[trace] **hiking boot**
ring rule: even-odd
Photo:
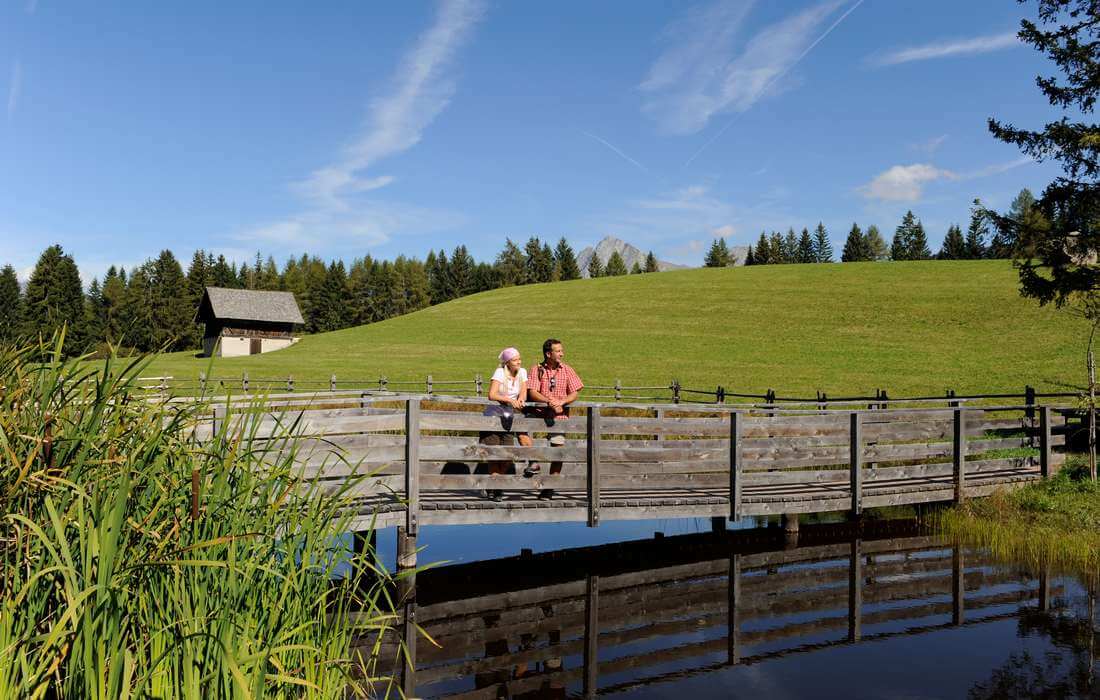
[[[537,463],[532,463],[527,465],[523,472],[523,477],[530,478],[540,473],[541,471],[541,466]]]
[[[499,502],[503,501],[503,494],[502,490],[498,489],[494,489],[489,492],[489,499],[495,502]]]
[[[538,498],[544,500],[548,500],[552,499],[556,492],[552,489],[543,489],[538,493]]]

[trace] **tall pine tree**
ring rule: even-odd
[[[972,208],[970,222],[965,239],[965,258],[970,259],[981,259],[987,257],[987,251],[985,240],[989,233],[985,215],[980,205]]]
[[[947,234],[945,236],[941,249],[937,257],[942,260],[958,260],[966,258],[966,246],[960,227],[956,224],[949,227]]]
[[[803,227],[798,243],[796,251],[796,263],[812,263],[816,262],[816,257],[813,242],[807,229]]]
[[[659,267],[658,262],[653,252],[649,251],[646,255],[643,272],[648,273],[659,272]]]
[[[0,269],[0,343],[10,343],[15,341],[18,336],[21,319],[22,297],[17,275],[14,268],[9,264]]]
[[[572,280],[581,278],[581,273],[573,250],[564,237],[561,237],[556,247],[554,256],[556,263],[560,269],[560,280]]]
[[[588,278],[596,278],[601,277],[605,274],[603,265],[597,254],[594,251],[587,265]]]
[[[450,281],[455,299],[473,292],[473,278],[474,262],[465,245],[459,245],[453,251],[449,269]]]
[[[725,267],[729,265],[730,259],[730,253],[727,244],[724,238],[718,238],[713,241],[709,250],[704,259],[704,266],[709,267]]]
[[[605,270],[605,276],[617,276],[626,275],[628,271],[623,258],[619,251],[613,251],[608,260]]]
[[[150,289],[155,325],[152,341],[155,348],[165,348],[171,351],[189,348],[192,332],[192,322],[196,311],[189,302],[188,286],[180,265],[170,250],[164,249],[151,265]]]
[[[888,259],[889,249],[877,226],[872,224],[868,228],[866,233],[867,249],[870,254],[870,260],[875,261],[880,261]]]
[[[48,339],[63,326],[68,326],[63,351],[68,356],[84,350],[84,333],[83,322],[85,318],[84,296],[78,270],[71,256],[65,254],[60,245],[52,245],[42,253],[27,284],[24,297],[22,328],[25,334],[32,338],[40,337]]]
[[[871,258],[868,242],[857,223],[854,222],[849,232],[842,251],[841,262],[861,262],[870,260]]]
[[[814,232],[813,246],[814,256],[814,262],[821,263],[833,262],[833,249],[826,230],[822,222],[819,222]]]
[[[495,262],[499,284],[503,287],[517,286],[524,284],[526,277],[526,258],[517,245],[508,238],[505,243],[505,247],[498,255]]]

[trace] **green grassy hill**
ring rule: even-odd
[[[1016,272],[1004,260],[771,266],[723,269],[699,269],[508,288],[476,295],[383,322],[304,338],[292,348],[260,356],[211,360],[183,352],[159,357],[147,374],[194,380],[202,370],[219,377],[284,377],[290,373],[298,380],[328,378],[374,380],[382,373],[392,380],[421,380],[429,373],[438,381],[490,375],[500,348],[516,344],[528,364],[539,358],[542,341],[550,335],[564,340],[567,358],[588,384],[666,385],[675,377],[685,386],[757,392],[773,387],[782,393],[824,391],[834,395],[885,388],[894,396],[928,392],[1020,391],[1027,382],[1043,390],[1061,390],[1081,382],[1087,324],[1064,311],[1041,307],[1018,296]]]

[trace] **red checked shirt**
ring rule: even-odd
[[[527,387],[533,389],[544,396],[557,399],[563,399],[573,392],[580,391],[584,385],[577,373],[567,364],[562,363],[552,370],[542,364],[533,366],[528,373]],[[568,408],[563,407],[562,412],[554,414],[554,418],[568,417]]]

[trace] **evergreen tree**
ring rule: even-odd
[[[349,297],[348,310],[348,316],[352,325],[363,325],[373,321],[373,293],[371,272],[374,261],[372,256],[368,255],[363,258],[355,258],[348,269],[348,293]],[[427,278],[425,274],[425,284],[427,287]],[[434,254],[429,257],[434,260]]]
[[[798,243],[796,251],[796,262],[801,263],[811,263],[816,262],[816,257],[813,242],[807,229],[803,227]]]
[[[349,290],[346,269],[342,261],[334,261],[329,264],[326,275],[318,290],[318,294],[312,297],[313,301],[313,320],[316,333],[338,330],[347,326],[349,322]]]
[[[786,262],[785,255],[785,249],[784,238],[778,231],[773,231],[769,236],[768,242],[769,248],[769,260],[770,264],[782,264]]]
[[[613,251],[608,260],[605,270],[605,276],[620,276],[628,273],[625,263],[619,251]]]
[[[84,326],[85,330],[86,350],[95,350],[104,340],[106,329],[106,309],[101,286],[97,278],[93,278],[85,298]]]
[[[120,343],[123,335],[123,322],[125,314],[124,305],[126,300],[127,286],[126,274],[124,269],[118,270],[112,265],[106,273],[102,286],[103,319],[102,342],[110,343],[116,345]]]
[[[525,283],[526,276],[526,258],[517,245],[508,238],[503,249],[498,255],[495,262],[496,271],[500,286],[504,287],[517,286]]]
[[[833,262],[833,249],[825,228],[820,221],[815,229],[813,242],[814,256],[814,262],[821,263]]]
[[[955,260],[966,259],[966,244],[959,226],[957,224],[950,226],[943,242],[941,250],[938,255],[938,259],[945,260]]]
[[[989,255],[993,258],[1004,259],[1013,258],[1018,244],[1017,227],[1004,226],[999,227],[989,246]],[[1025,188],[1020,191],[1011,204],[1007,217],[1010,221],[1021,222],[1025,221],[1035,205],[1035,198],[1029,189]]]
[[[220,254],[212,268],[208,273],[210,281],[210,286],[226,288],[237,288],[239,284],[236,273],[224,256]]]
[[[150,267],[150,295],[153,306],[153,316],[155,323],[152,339],[153,347],[157,349],[165,348],[171,351],[183,349],[189,347],[192,333],[192,323],[196,310],[188,301],[188,286],[180,265],[170,250],[164,249]]]
[[[459,245],[453,250],[449,271],[450,281],[453,292],[453,299],[473,293],[473,270],[475,263],[464,245]]]
[[[68,355],[74,354],[84,349],[84,297],[78,270],[71,256],[65,254],[59,244],[46,249],[41,255],[29,280],[25,291],[23,309],[23,333],[32,338],[40,337],[48,339],[65,324],[68,328],[62,352]]]
[[[981,259],[986,257],[987,253],[985,239],[989,232],[984,213],[980,206],[972,207],[970,222],[965,240],[965,259]]]
[[[872,225],[867,229],[866,236],[866,245],[872,261],[877,261],[886,260],[889,252],[885,241],[881,235],[876,225]]]
[[[713,242],[704,260],[705,267],[725,267],[729,265],[730,259],[730,255],[728,247],[724,238],[716,238]]]
[[[496,266],[481,262],[476,265],[473,273],[474,287],[477,292],[495,289],[501,286],[500,280]]]
[[[653,252],[649,251],[645,259],[644,268],[645,273],[659,272],[659,267],[658,262]]]
[[[746,266],[755,265],[756,263],[754,249],[751,242],[747,248],[745,264]]]
[[[762,232],[758,240],[754,253],[754,264],[770,264],[772,261],[772,255],[769,240],[766,234]]]
[[[135,349],[142,352],[149,352],[156,349],[153,339],[155,331],[155,322],[149,281],[150,277],[149,269],[151,264],[147,263],[136,268],[130,273],[120,312],[120,343],[123,347]]]
[[[560,268],[560,280],[569,280],[580,279],[581,275],[573,250],[564,237],[561,237],[555,249],[555,260]]]
[[[269,255],[264,264],[257,281],[257,289],[268,291],[276,291],[281,290],[282,286],[280,277],[276,263],[273,257]]]
[[[452,283],[450,265],[445,252],[441,249],[435,257],[434,265],[428,269],[429,281],[432,304],[440,304],[455,298],[454,287]]]
[[[859,262],[871,260],[871,252],[866,238],[857,223],[854,222],[845,242],[842,252],[841,262]]]
[[[588,277],[591,278],[596,278],[604,276],[604,269],[598,255],[594,252],[593,253],[587,267]]]
[[[926,260],[931,258],[931,252],[928,246],[927,239],[922,224],[913,214],[911,210],[903,218],[901,224],[897,227],[891,248],[891,258],[895,260]]]
[[[639,262],[635,261],[630,271],[631,274],[643,274],[643,270]]]
[[[538,237],[531,237],[524,248],[525,258],[525,281],[529,284],[549,282],[552,274],[554,261],[553,256],[548,247],[544,247]]]
[[[781,248],[782,254],[782,261],[787,264],[796,263],[798,260],[798,239],[792,226],[782,240]]]
[[[8,263],[0,271],[0,344],[14,342],[17,338],[21,321],[22,297],[17,275],[14,268]]]

